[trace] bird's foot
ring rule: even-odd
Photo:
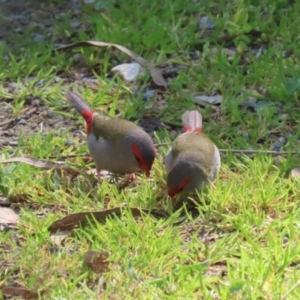
[[[128,174],[127,177],[129,181],[134,181],[136,178],[136,176],[133,172],[132,174]]]
[[[118,189],[121,190],[125,188],[133,181],[135,181],[136,177],[134,173],[130,174],[126,174],[126,176],[122,177],[120,181],[119,179],[118,185]]]

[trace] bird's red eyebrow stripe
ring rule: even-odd
[[[137,145],[135,144],[137,143],[132,143],[132,148],[135,155],[140,159],[141,159],[141,157],[139,149]]]
[[[149,177],[150,173],[148,169],[147,163],[145,161],[142,155],[141,154],[139,147],[135,144],[137,143],[132,143],[132,149],[134,153],[135,156],[139,159],[141,163],[139,167],[140,167],[141,170],[145,172],[147,177]]]
[[[170,197],[174,197],[177,194],[188,184],[189,180],[189,178],[184,178],[180,185],[171,191],[169,191],[169,195]]]

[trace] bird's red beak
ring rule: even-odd
[[[170,198],[174,197],[177,193],[177,191],[168,190],[168,193],[169,197],[172,197]]]
[[[149,177],[150,175],[150,171],[149,167],[147,163],[143,157],[141,153],[139,148],[138,147],[134,142],[132,145],[132,149],[137,160],[139,164],[139,169],[140,167],[141,171],[145,172],[146,176]],[[151,166],[150,167],[151,169]]]
[[[150,172],[147,166],[143,165],[140,166],[141,171],[143,171],[146,175],[147,179],[150,175]]]

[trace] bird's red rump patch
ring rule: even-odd
[[[173,190],[169,190],[168,194],[169,194],[170,197],[174,197],[177,194],[181,192],[188,183],[189,182],[189,178],[184,178],[182,182],[181,182],[179,186],[178,186],[174,189]]]
[[[195,132],[200,133],[202,132],[202,127],[198,127],[193,130],[192,129],[190,126],[184,126],[184,132],[193,132],[191,131]]]
[[[90,111],[84,110],[80,112],[82,113],[81,114],[84,118],[86,122],[86,127],[87,133],[90,133],[91,132],[91,128],[93,116],[93,111]]]
[[[148,165],[146,161],[142,155],[140,150],[136,143],[132,143],[132,149],[136,159],[139,165],[139,168],[146,173],[146,176],[149,177],[150,173],[150,171]]]

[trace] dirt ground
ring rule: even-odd
[[[13,0],[15,1],[0,0],[0,12],[3,16],[0,20],[0,45],[5,43],[8,49],[14,51],[16,47],[20,47],[20,40],[22,36],[30,34],[32,42],[38,43],[50,39],[56,46],[69,43],[69,41],[65,40],[57,33],[52,20],[59,22],[67,14],[71,14],[72,21],[71,26],[75,33],[79,27],[82,31],[90,25],[86,22],[80,22],[84,15],[82,11],[82,1],[78,0],[72,0],[62,4],[58,4],[46,2]],[[83,129],[82,123],[62,116],[52,111],[51,107],[42,99],[32,96],[27,97],[23,108],[20,113],[14,113],[12,103],[16,94],[24,88],[29,80],[34,80],[34,78],[24,78],[23,83],[17,83],[7,80],[2,83],[5,91],[7,94],[4,98],[0,99],[1,106],[0,113],[0,148],[7,146],[14,146],[18,144],[18,139],[21,134],[27,136],[42,130],[44,134],[50,131],[71,130],[76,134],[76,130]],[[140,126],[150,133],[162,127],[162,123],[157,118],[149,118],[141,121]],[[36,84],[43,86],[46,82],[42,80]],[[64,74],[60,74],[59,80],[64,77]],[[76,74],[79,78],[83,76]],[[25,40],[29,40],[27,35]],[[82,69],[82,73],[87,70]]]
[[[65,12],[71,9],[74,20],[81,17],[81,1],[71,0],[64,4],[55,4],[47,2],[14,0],[10,1],[1,0],[0,3],[0,45],[5,43],[8,49],[14,51],[17,43],[19,48],[20,42],[20,38],[25,34],[30,34],[33,42],[42,42],[44,38],[49,38],[53,40],[54,36],[52,18],[58,20],[64,17]],[[17,145],[20,134],[27,135],[36,133],[41,130],[45,133],[51,130],[61,130],[65,127],[74,127],[76,122],[69,118],[65,118],[54,112],[51,109],[44,100],[31,96],[27,97],[21,113],[16,115],[13,110],[12,102],[14,101],[14,95],[18,93],[22,88],[26,87],[26,78],[23,83],[16,83],[9,80],[2,82],[4,89],[7,94],[5,98],[0,100],[1,109],[0,110],[0,148],[10,145],[11,146]],[[57,43],[64,42],[59,38],[57,38]]]

